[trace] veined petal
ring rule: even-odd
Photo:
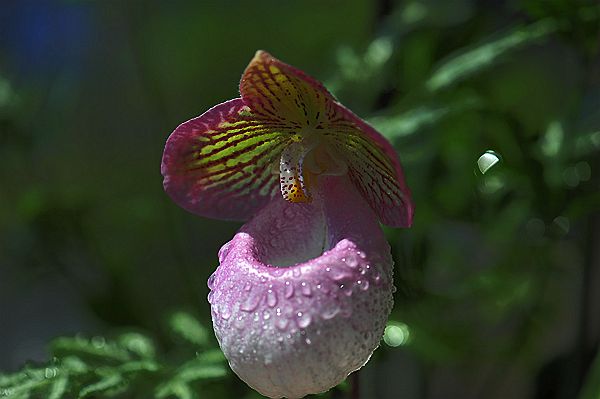
[[[341,104],[335,103],[328,110],[329,122],[324,128],[333,145],[337,150],[339,156],[344,159],[348,167],[348,174],[352,182],[375,212],[383,224],[395,227],[410,227],[412,223],[414,210],[410,190],[406,184],[402,168],[395,150],[385,138],[372,127]]]
[[[321,178],[313,202],[297,204],[276,198],[256,215],[219,253],[220,266],[209,280],[211,310],[217,339],[233,370],[247,383],[262,394],[272,398],[286,397],[295,398],[328,390],[366,363],[382,337],[387,317],[392,307],[393,267],[389,246],[385,240],[375,214],[345,176],[329,176]]]
[[[322,84],[299,70],[278,60],[265,51],[259,50],[246,69],[240,83],[240,93],[246,103],[256,114],[266,118],[283,121],[290,124],[299,130],[309,126],[315,126],[324,118],[325,104],[334,100],[332,96]]]
[[[202,115],[180,125],[167,140],[161,166],[165,190],[177,204],[192,212],[203,216],[223,219],[246,220],[279,193],[279,180],[273,169],[279,165],[280,154],[292,137],[284,124],[257,117],[241,99],[234,99],[213,107]]]
[[[383,224],[398,227],[407,227],[412,224],[413,208],[410,192],[404,180],[403,172],[395,150],[383,136],[341,104],[337,102],[322,84],[299,70],[280,61],[263,51],[258,51],[244,73],[240,85],[240,91],[243,99],[259,116],[287,123],[292,130],[304,138],[309,137],[316,141],[324,139],[337,150],[338,157],[346,163],[351,181],[371,206]],[[299,184],[302,179],[308,177],[301,174],[296,177],[292,177],[290,191],[302,202],[309,197]],[[282,181],[282,194],[289,199],[284,186]]]

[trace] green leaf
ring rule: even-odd
[[[197,355],[197,360],[203,364],[224,363],[226,359],[222,351],[218,349],[213,349],[202,352]]]
[[[194,317],[189,313],[181,311],[173,314],[170,319],[170,325],[173,331],[188,341],[199,346],[205,346],[208,344],[209,336],[207,329]]]
[[[433,74],[426,83],[427,89],[433,92],[444,88],[486,68],[493,64],[502,56],[509,52],[531,43],[544,37],[557,30],[558,26],[555,20],[545,19],[525,27],[518,27],[513,29],[506,34],[496,39],[489,39],[485,42],[473,48],[468,49],[453,57],[441,65]]]
[[[475,108],[481,105],[481,101],[474,97],[468,97],[449,105],[423,105],[392,116],[381,116],[369,119],[369,123],[391,141],[414,134],[424,128],[435,124],[439,122],[445,117],[452,114],[466,110]]]
[[[222,365],[206,365],[196,361],[192,361],[185,364],[180,370],[176,377],[188,382],[203,379],[211,379],[223,377],[227,374],[227,369]]]
[[[117,340],[120,346],[124,347],[131,352],[143,358],[154,358],[156,353],[154,344],[151,339],[141,334],[134,332],[129,332],[120,335]]]
[[[79,398],[84,398],[90,395],[94,394],[98,394],[111,389],[116,388],[125,381],[123,380],[122,376],[114,372],[107,371],[104,377],[99,381],[93,384],[87,386],[82,389],[79,394]]]
[[[52,385],[50,392],[48,396],[48,399],[58,399],[62,398],[66,391],[68,382],[68,376],[66,375],[62,375],[56,379]]]
[[[89,357],[94,358],[101,358],[107,360],[111,360],[119,362],[126,361],[130,359],[128,352],[124,349],[119,347],[116,343],[107,341],[102,337],[95,337],[88,339],[81,337],[70,338],[64,337],[55,339],[51,344],[52,351],[55,356],[59,357],[71,355],[77,355],[83,358]]]
[[[174,396],[180,399],[193,399],[198,397],[193,390],[186,383],[182,381],[174,381],[167,384],[160,386],[156,392],[156,398],[160,399],[172,396]]]

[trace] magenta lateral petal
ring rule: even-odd
[[[271,171],[285,145],[283,135],[286,128],[272,121],[258,119],[252,114],[242,99],[233,99],[212,108],[200,116],[178,126],[168,139],[164,151],[161,168],[164,179],[164,189],[176,203],[187,210],[205,217],[234,220],[246,220],[267,203],[279,192],[278,176]]]
[[[325,391],[342,381],[347,375],[364,365],[379,344],[393,301],[392,261],[389,248],[374,213],[346,177],[325,177],[319,182],[320,189],[312,203],[290,203],[277,197],[238,232],[234,238],[222,248],[219,255],[220,265],[209,281],[213,326],[221,347],[234,371],[249,385],[264,395],[272,398],[285,397],[294,398]]]
[[[373,195],[377,192],[368,185],[369,181],[362,174],[350,167],[350,178],[360,192],[373,209],[383,224],[393,227],[410,227],[413,221],[414,209],[410,191],[405,181],[403,170],[395,150],[386,138],[385,138],[370,125],[340,103],[334,103],[334,109],[346,120],[350,122],[359,129],[361,133],[365,136],[381,150],[393,165],[395,175],[383,184],[377,184],[377,189],[390,195],[383,201],[380,196]]]

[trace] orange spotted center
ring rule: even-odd
[[[347,172],[347,165],[322,144],[316,144],[308,145],[300,141],[295,141],[283,150],[280,160],[280,167],[279,171],[281,192],[284,199],[294,203],[306,203],[312,200],[311,192],[319,175],[341,175]]]

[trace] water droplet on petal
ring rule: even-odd
[[[272,275],[276,277],[278,277],[282,275],[284,271],[282,268],[274,268],[276,269],[272,271]]]
[[[309,326],[311,322],[311,317],[309,313],[301,311],[300,311],[296,313],[296,322],[299,328],[303,329]]]
[[[225,304],[222,304],[220,308],[220,315],[222,319],[227,320],[231,317],[231,310],[229,306]]]
[[[330,270],[329,276],[332,280],[336,281],[340,281],[350,277],[351,275],[346,268],[338,267],[332,267]]]
[[[357,257],[354,254],[350,253],[346,258],[342,259],[348,267],[353,268],[353,269],[357,267],[359,262],[358,261]]]
[[[263,313],[263,318],[264,320],[268,320],[271,316],[270,312],[268,310],[264,310]]]
[[[364,291],[368,290],[369,286],[369,281],[367,280],[358,280],[357,283],[359,287],[362,291]]]
[[[246,282],[244,286],[244,291],[250,291],[252,287],[252,284],[250,282]]]
[[[305,342],[307,345],[311,345],[312,341],[311,342],[310,338],[306,338],[305,341]]]
[[[289,299],[289,298],[293,296],[294,292],[294,288],[292,282],[288,280],[288,281],[285,282],[284,296]]]
[[[264,364],[265,366],[269,366],[272,362],[272,358],[270,354],[266,354],[264,360]]]
[[[283,331],[286,330],[289,320],[284,317],[277,317],[275,321],[275,325],[278,329]]]
[[[243,315],[239,315],[234,322],[234,326],[239,329],[243,329],[245,326],[245,316]]]
[[[302,294],[308,297],[312,296],[312,291],[309,283],[305,281],[304,281],[302,282],[301,283],[301,290]]]
[[[299,267],[297,267],[293,269],[293,276],[295,277],[299,277],[301,275],[301,271]]]
[[[267,290],[267,299],[266,297],[267,304],[269,307],[273,307],[276,306],[277,302],[277,296],[276,292],[271,289]]]
[[[332,301],[330,300],[324,306],[321,312],[321,316],[324,320],[328,320],[333,318],[334,317],[340,312],[340,308],[336,301]]]
[[[375,273],[373,277],[373,281],[376,285],[380,285],[382,281],[381,276],[379,273]]]
[[[246,299],[242,304],[240,308],[242,311],[251,312],[257,308],[259,303],[262,298],[262,294],[263,293],[258,290],[254,290],[256,291],[251,291]]]
[[[316,286],[317,290],[318,290],[326,294],[330,292],[330,289],[328,285],[329,284],[319,283]]]
[[[207,285],[210,290],[212,290],[214,288],[214,284],[216,279],[216,273],[212,273],[207,282]]]

